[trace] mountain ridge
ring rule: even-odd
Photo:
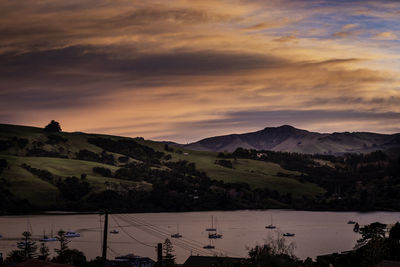
[[[304,153],[309,154],[333,154],[356,153],[367,153],[378,150],[384,150],[386,151],[400,148],[400,133],[390,134],[382,134],[370,132],[344,132],[324,133],[312,132],[294,127],[289,125],[284,125],[277,127],[266,127],[262,130],[240,134],[233,134],[210,137],[182,146],[189,149],[207,151],[231,152],[240,147],[249,149]]]

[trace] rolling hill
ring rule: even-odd
[[[23,201],[33,210],[91,210],[99,208],[103,202],[115,201],[111,205],[118,206],[119,201],[129,203],[124,209],[144,211],[159,210],[177,210],[176,206],[168,206],[157,208],[155,203],[148,208],[146,202],[158,202],[159,193],[153,193],[167,184],[168,199],[179,197],[184,198],[203,194],[211,204],[205,207],[202,203],[193,203],[181,209],[187,210],[198,209],[225,208],[211,203],[220,197],[225,198],[228,191],[235,200],[235,204],[231,208],[245,208],[260,207],[250,201],[243,205],[239,196],[250,190],[268,190],[268,192],[277,192],[273,198],[264,195],[263,207],[289,207],[280,201],[278,196],[290,194],[294,199],[313,198],[324,193],[324,189],[313,183],[301,182],[297,179],[302,173],[284,169],[278,163],[257,161],[252,159],[236,159],[231,169],[216,163],[219,157],[217,152],[198,151],[143,139],[93,134],[60,132],[47,132],[42,128],[23,126],[0,124],[0,159],[6,167],[0,167],[0,196]],[[203,180],[206,184],[204,188],[197,183],[198,179]],[[185,185],[181,193],[174,188]],[[180,182],[175,187],[172,184],[177,178]],[[73,192],[77,186],[76,199]],[[243,186],[240,184],[246,184],[250,187]],[[162,205],[169,202],[164,200]],[[233,185],[237,189],[230,189]]]
[[[284,125],[279,127],[267,127],[262,130],[254,132],[241,134],[234,134],[207,138],[184,146],[188,149],[203,151],[224,151],[231,152],[240,147],[249,149],[279,151],[312,154],[325,154],[338,155],[346,153],[369,153],[378,150],[388,151],[400,149],[400,134],[381,134],[365,132],[359,132],[323,133],[311,132],[304,130],[298,129],[288,125]]]

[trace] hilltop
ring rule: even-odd
[[[325,154],[338,155],[346,153],[370,153],[377,150],[387,151],[400,149],[400,134],[383,134],[364,132],[359,132],[323,133],[311,132],[293,127],[288,125],[284,125],[279,127],[267,127],[259,131],[241,134],[232,134],[207,138],[184,146],[185,148],[204,151],[222,151],[232,152],[239,147],[251,149],[302,153],[311,154]]]

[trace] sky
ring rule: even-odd
[[[52,119],[59,121],[63,130],[110,134],[185,143],[216,135],[248,132],[286,124],[307,130],[323,132],[364,131],[387,133],[400,132],[400,1],[268,0],[232,0],[228,1],[194,0],[143,1],[139,0],[72,0],[66,1],[48,0],[0,1],[0,123],[27,125],[43,127]]]

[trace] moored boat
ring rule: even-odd
[[[179,238],[183,237],[179,232],[179,225],[177,225],[177,233],[171,235],[172,238]]]
[[[267,229],[276,229],[276,227],[277,226],[273,225],[273,219],[271,214],[271,223],[268,225],[264,227]]]
[[[65,233],[65,237],[72,238],[76,237],[80,237],[80,233],[69,231]]]
[[[39,240],[41,242],[50,242],[57,241],[57,238],[53,237],[49,237],[44,235],[42,239],[41,237]]]
[[[292,237],[296,235],[293,233],[284,233],[283,236],[288,237]]]

